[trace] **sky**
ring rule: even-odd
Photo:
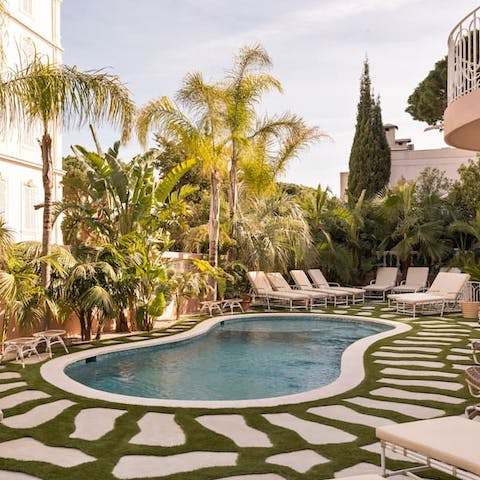
[[[333,139],[314,145],[291,162],[281,180],[315,187],[320,184],[339,195],[339,172],[348,170],[349,155],[354,133],[360,80],[364,59],[368,56],[372,84],[376,95],[380,96],[384,123],[393,123],[399,127],[397,137],[411,139],[417,149],[446,147],[441,132],[424,130],[426,124],[414,120],[405,111],[408,98],[418,84],[447,52],[447,38],[454,25],[477,6],[477,2],[467,0],[122,0],[63,0],[61,26],[64,63],[85,70],[103,69],[120,77],[130,90],[137,106],[163,95],[173,97],[187,72],[200,71],[206,80],[218,81],[231,66],[234,55],[242,46],[261,43],[273,60],[272,74],[281,82],[284,93],[268,94],[262,103],[261,113],[274,114],[290,111],[302,116],[309,125],[316,125]],[[64,153],[68,153],[70,144],[80,144],[93,149],[93,143],[85,129],[64,134]],[[102,146],[109,147],[120,135],[108,127],[97,130]],[[142,151],[140,146],[132,141],[121,152],[125,161]]]

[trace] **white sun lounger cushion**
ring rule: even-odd
[[[480,438],[480,423],[459,416],[448,417],[410,422],[402,424],[384,426],[376,428],[376,434],[379,439],[419,453],[429,458],[442,462],[460,469],[480,475],[480,459],[478,442]]]
[[[418,292],[416,293],[394,294],[389,295],[387,297],[400,303],[412,304],[433,303],[438,303],[444,301],[445,297],[438,295],[431,294],[427,293]]]

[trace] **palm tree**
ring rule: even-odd
[[[220,219],[220,192],[221,182],[227,168],[228,152],[226,145],[227,141],[227,133],[221,121],[220,115],[221,109],[221,96],[218,86],[205,83],[200,73],[193,73],[187,75],[180,90],[177,94],[178,101],[185,106],[191,117],[166,97],[161,97],[146,104],[140,111],[137,122],[137,131],[140,142],[145,145],[149,130],[159,132],[166,137],[173,138],[184,145],[190,158],[198,160],[205,174],[209,176],[210,182],[209,241],[209,261],[212,266],[217,267],[218,261],[219,223]]]
[[[9,72],[0,79],[0,125],[5,128],[15,122],[26,127],[37,122],[41,124],[43,131],[42,137],[39,141],[43,168],[42,174],[44,191],[43,214],[42,256],[48,256],[51,250],[53,169],[52,152],[52,138],[49,132],[51,127],[62,123],[65,128],[79,128],[89,122],[108,122],[122,129],[122,140],[127,140],[130,132],[135,108],[127,89],[116,76],[100,72],[80,72],[76,67],[54,64],[36,57],[26,68]],[[50,267],[46,264],[42,265],[41,284],[44,288],[48,287],[50,280]]]
[[[272,76],[263,71],[271,67],[272,63],[270,57],[262,45],[256,45],[242,47],[235,59],[233,69],[227,73],[225,80],[224,100],[226,106],[224,119],[229,131],[231,142],[231,148],[228,197],[229,201],[229,218],[233,219],[236,209],[238,198],[238,164],[243,152],[248,144],[248,138],[254,129],[257,117],[254,107],[260,101],[263,94],[273,90],[282,91],[280,82]]]

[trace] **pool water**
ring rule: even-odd
[[[329,384],[339,376],[342,352],[358,339],[391,329],[392,327],[377,323],[333,318],[324,318],[304,315],[234,319],[218,325],[207,334],[191,340],[168,345],[148,347],[102,355],[66,366],[65,373],[73,379],[92,388],[109,392],[140,397],[186,400],[236,400],[275,397],[308,391]]]

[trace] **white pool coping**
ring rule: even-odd
[[[205,320],[188,331],[167,337],[126,344],[113,345],[85,350],[62,356],[49,361],[42,365],[40,372],[44,380],[61,389],[73,394],[93,399],[122,404],[165,407],[198,408],[218,409],[223,408],[271,407],[283,405],[303,403],[330,397],[347,391],[357,386],[365,377],[363,355],[370,345],[379,340],[408,331],[412,327],[406,324],[383,319],[356,316],[325,314],[307,313],[304,315],[326,318],[335,318],[383,324],[394,327],[390,330],[369,336],[360,339],[348,346],[342,354],[340,375],[330,384],[310,391],[275,397],[255,399],[233,400],[215,400],[209,401],[164,399],[140,397],[118,394],[97,390],[77,382],[65,374],[64,370],[68,365],[88,358],[110,353],[150,347],[160,345],[176,343],[205,334],[219,323],[246,318],[270,317],[301,315],[297,313],[261,313],[251,314],[220,316]]]

